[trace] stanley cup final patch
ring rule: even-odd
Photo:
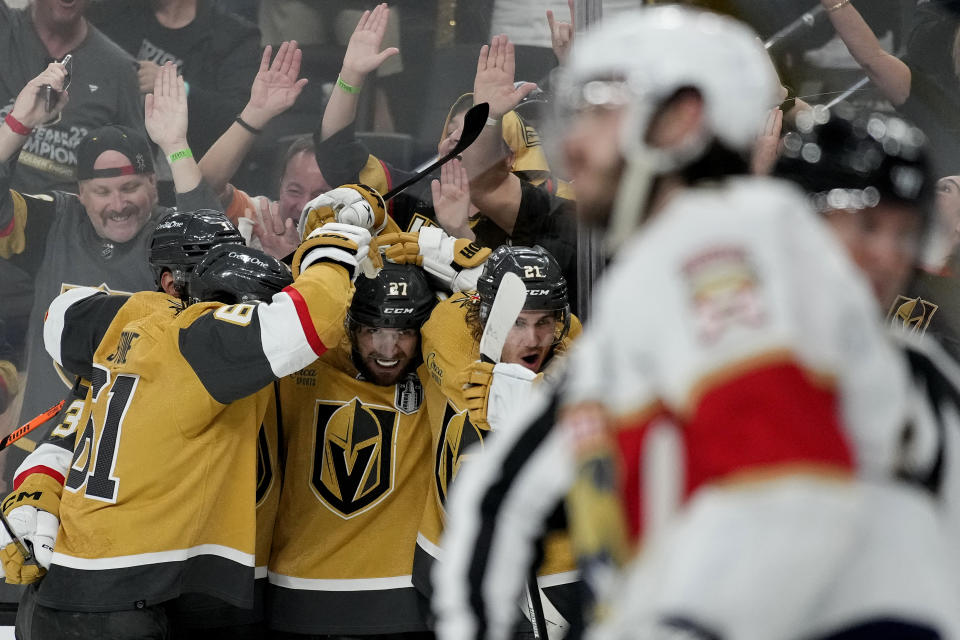
[[[424,393],[422,385],[418,377],[415,373],[410,373],[403,381],[396,383],[395,408],[403,414],[408,415],[415,413],[420,407],[424,398]]]
[[[690,301],[694,312],[693,317],[699,337],[705,342],[714,342],[730,328],[737,325],[752,327],[760,325],[765,317],[757,274],[744,249],[736,247],[716,247],[704,251],[686,261],[681,270],[687,284]]]
[[[892,327],[900,329],[907,333],[923,336],[939,306],[920,297],[912,298],[903,295],[899,295],[892,305],[888,315],[888,319]]]

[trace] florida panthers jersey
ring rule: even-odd
[[[554,389],[532,394],[509,438],[492,442],[490,454],[456,485],[448,527],[451,534],[435,601],[441,638],[504,637],[511,626],[507,603],[519,590],[529,543],[555,502],[566,495],[582,565],[601,597],[621,592],[610,579],[632,540],[641,557],[629,567],[638,587],[618,598],[619,610],[632,624],[616,625],[617,638],[666,633],[660,625],[671,617],[711,636],[747,638],[800,637],[818,605],[861,548],[882,555],[886,526],[864,517],[876,500],[865,487],[882,485],[894,475],[906,414],[906,368],[883,334],[878,307],[844,252],[792,188],[772,180],[734,179],[680,192],[623,246],[596,292],[592,324],[571,351],[566,378]],[[937,620],[938,599],[929,597],[931,583],[947,595],[954,592],[927,561],[901,583],[879,583],[859,613],[866,616],[911,610],[924,622]],[[905,592],[923,590],[927,605]],[[934,539],[916,537],[919,549]]]
[[[380,386],[359,378],[346,347],[331,350],[316,363],[281,380],[281,403],[284,424],[285,464],[283,487],[270,561],[271,625],[274,629],[305,634],[366,635],[427,630],[423,609],[412,583],[414,544],[430,480],[430,434],[423,403],[423,388],[416,372],[394,385]]]
[[[352,288],[344,268],[325,262],[309,269],[268,304],[195,303],[175,316],[147,308],[156,293],[135,294],[126,300],[89,289],[76,289],[59,296],[51,306],[44,330],[46,347],[57,362],[91,380],[91,418],[77,427],[75,452],[65,481],[60,530],[52,565],[39,590],[39,601],[49,607],[81,611],[104,611],[148,606],[192,592],[211,595],[241,608],[252,606],[256,558],[255,519],[258,485],[258,434],[273,392],[268,383],[313,361],[339,335]],[[134,310],[117,313],[125,305],[143,305],[143,318]]]

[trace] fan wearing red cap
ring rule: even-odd
[[[151,149],[143,132],[115,125],[77,131],[76,153],[78,194],[62,191],[28,194],[10,187],[25,158],[21,151],[33,130],[58,117],[73,90],[65,87],[66,70],[61,63],[52,63],[22,88],[0,130],[0,261],[15,260],[33,281],[35,295],[29,318],[30,332],[26,339],[29,385],[25,385],[21,413],[28,420],[60,400],[73,382],[55,368],[51,359],[45,355],[38,331],[48,305],[59,293],[77,286],[101,287],[117,293],[155,289],[154,276],[146,260],[153,228],[168,209],[158,205]],[[186,142],[186,96],[172,64],[146,99],[145,124],[152,139],[170,160],[179,211],[220,208],[216,194],[203,182]],[[43,88],[47,84],[61,96],[47,112]],[[23,449],[16,453],[8,452],[5,463],[8,472],[16,466]],[[5,299],[0,282],[0,299]],[[0,476],[0,484],[10,479]]]
[[[156,181],[149,145],[143,135],[129,128],[116,125],[108,125],[89,133],[77,148],[77,164],[78,194],[95,230],[100,237],[113,242],[122,243],[131,240],[146,224],[157,201]]]

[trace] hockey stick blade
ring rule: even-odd
[[[526,301],[527,291],[523,280],[515,273],[507,272],[501,280],[494,301],[491,306],[480,342],[480,355],[495,363],[500,362],[503,346],[511,328],[515,323]]]
[[[486,123],[489,112],[489,104],[481,103],[470,108],[465,114],[461,136],[454,149],[408,179],[382,196],[384,201],[388,201],[459,154],[471,145],[481,133]]]

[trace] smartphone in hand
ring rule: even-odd
[[[51,112],[59,100],[61,91],[55,89],[50,85],[43,85],[42,88],[43,93],[45,110]],[[72,54],[67,54],[59,64],[65,67],[66,71],[66,76],[63,85],[63,90],[66,90],[70,84],[72,72]]]

